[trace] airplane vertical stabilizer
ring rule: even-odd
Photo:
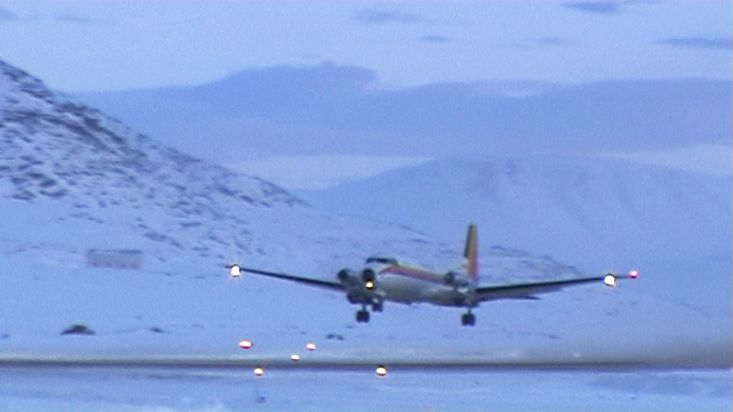
[[[478,282],[478,241],[477,228],[475,224],[469,224],[464,253],[464,258],[466,258],[467,277],[473,282]]]

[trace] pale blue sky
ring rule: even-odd
[[[196,84],[213,80],[245,68],[287,64],[315,65],[325,61],[373,69],[386,88],[449,81],[496,80],[530,80],[571,83],[610,79],[648,79],[694,77],[725,79],[731,78],[731,1],[605,1],[383,2],[105,1],[23,1],[0,1],[0,58],[38,75],[55,88],[70,91],[108,90]]]

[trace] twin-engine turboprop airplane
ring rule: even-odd
[[[361,309],[355,313],[357,322],[369,322],[371,312],[382,312],[385,300],[406,304],[424,302],[436,305],[465,308],[466,312],[462,316],[462,325],[471,326],[475,324],[475,315],[472,310],[482,302],[501,299],[537,299],[537,294],[557,291],[565,287],[595,282],[601,282],[610,287],[616,286],[618,278],[638,278],[638,271],[631,271],[626,275],[611,273],[595,276],[557,280],[499,285],[480,285],[478,281],[478,242],[476,225],[470,224],[468,230],[464,253],[467,265],[459,271],[448,271],[440,274],[426,269],[404,265],[391,256],[373,256],[366,259],[364,268],[359,271],[344,269],[338,272],[334,280],[317,279],[242,267],[238,264],[229,265],[230,275],[238,278],[242,272],[257,274],[337,291],[345,293],[349,303],[361,305]]]

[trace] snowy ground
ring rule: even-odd
[[[7,368],[0,368],[0,410],[14,412],[62,410],[87,411],[175,411],[215,412],[253,410],[274,411],[530,411],[639,411],[722,412],[731,410],[731,372],[727,370],[646,370],[615,372],[593,371],[450,371],[434,372],[393,370],[384,378],[377,377],[372,370],[341,372],[315,371],[268,371],[264,377],[256,378],[250,370],[212,369],[85,369]]]

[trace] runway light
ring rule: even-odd
[[[370,281],[367,281],[365,284],[366,289],[371,290],[375,287],[374,282]]]
[[[639,272],[636,270],[631,270],[629,273],[629,277],[633,279],[635,279],[639,277]]]
[[[612,287],[616,286],[616,278],[613,274],[609,274],[605,276],[603,280],[604,284],[610,287]]]
[[[290,357],[291,361],[296,362],[300,361],[301,358],[299,354],[293,353]]]
[[[243,349],[247,350],[253,347],[253,342],[250,340],[246,339],[239,342],[239,347]]]
[[[385,366],[381,365],[378,365],[375,371],[378,376],[382,377],[386,376],[387,372],[387,368]]]
[[[241,276],[241,274],[240,267],[237,265],[235,264],[230,266],[230,276],[236,278]]]
[[[255,375],[255,376],[259,377],[263,376],[265,372],[263,367],[259,366],[256,366],[253,371]]]
[[[306,349],[310,351],[315,351],[317,348],[316,344],[311,342],[310,342],[305,345]]]

